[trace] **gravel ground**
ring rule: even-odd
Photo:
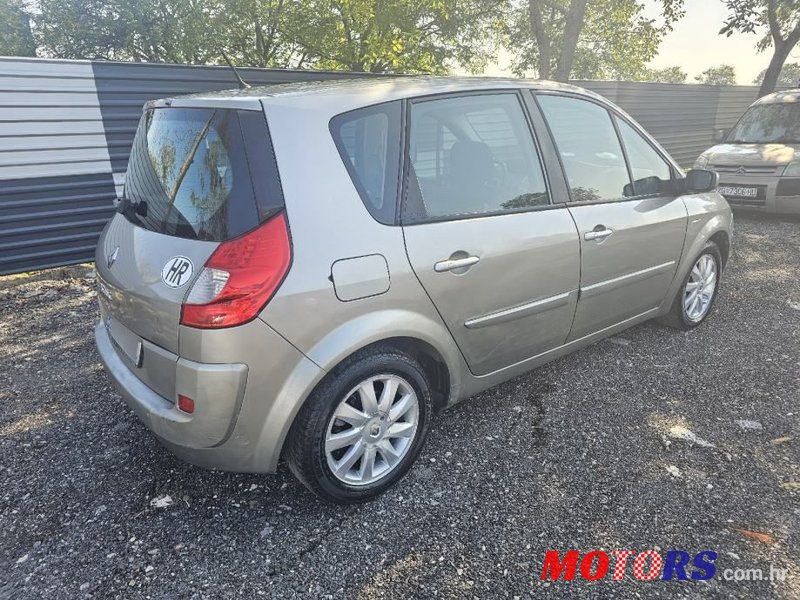
[[[283,469],[276,477],[209,472],[180,462],[160,447],[113,390],[99,364],[91,333],[97,316],[93,285],[84,268],[0,280],[0,598],[136,598],[330,597],[395,598],[577,596],[800,598],[800,224],[738,215],[735,248],[714,313],[703,327],[684,334],[647,323],[473,398],[439,415],[418,464],[400,485],[370,505],[342,508],[319,503]],[[718,551],[717,577],[708,582],[638,582],[629,575],[625,582],[539,582],[546,549],[586,551],[597,549]],[[785,582],[735,582],[722,579],[723,569],[770,569],[770,565],[790,570]],[[167,493],[175,503],[160,509],[150,503]]]

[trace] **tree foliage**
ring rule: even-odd
[[[489,33],[498,14],[496,1],[480,0],[310,0],[308,19],[296,33],[296,38],[316,67],[371,72],[411,72],[442,73],[457,64],[472,70],[481,70],[487,58],[491,39]]]
[[[32,57],[36,55],[36,45],[32,33],[30,23],[30,17],[20,0],[0,0],[0,55],[21,56],[27,56]]]
[[[711,67],[707,69],[694,79],[700,83],[711,85],[735,85],[736,81],[735,66],[724,64],[715,67]]]
[[[776,83],[778,87],[788,87],[795,88],[800,87],[800,63],[785,63],[782,68]],[[752,83],[759,85],[763,82],[764,77],[766,73],[766,69],[759,73]]]
[[[39,0],[39,14],[35,16],[38,40],[45,54],[65,58],[100,58],[159,62],[220,63],[225,53],[236,64],[264,67],[310,67],[378,72],[412,72],[441,73],[457,65],[480,71],[491,52],[493,35],[500,17],[496,3],[486,0]]]
[[[689,75],[678,66],[669,67],[660,69],[647,69],[643,75],[639,80],[644,81],[660,83],[683,84]]]
[[[646,16],[644,2],[637,0],[593,0],[588,3],[582,0],[512,0],[509,22],[509,47],[516,56],[511,68],[518,74],[534,71],[539,77],[564,80],[570,77],[593,78],[641,79],[647,73],[646,65],[657,53],[661,39],[683,13],[681,0],[662,0],[662,18],[660,23]],[[577,27],[573,18],[582,15]]]
[[[212,58],[215,36],[208,31],[208,23],[213,20],[219,7],[201,0],[39,0],[39,14],[34,15],[37,41],[44,54],[60,58],[108,59],[165,62],[203,63]]]
[[[214,17],[210,24],[220,47],[212,50],[213,61],[219,62],[222,49],[235,64],[264,68],[269,67],[296,68],[307,67],[314,59],[302,45],[302,34],[311,12],[307,2],[298,2],[294,0],[216,0],[222,7],[213,11]]]
[[[761,27],[766,27],[768,33],[759,40],[756,47],[760,51],[773,47],[773,55],[761,81],[760,96],[774,91],[782,68],[792,50],[800,41],[800,0],[725,0],[730,13],[719,33],[729,36],[735,32],[756,33]]]
[[[658,51],[660,41],[683,12],[683,0],[658,0],[662,16],[655,20],[645,15],[645,0],[32,0],[35,40],[41,55],[63,58],[107,59],[198,64],[222,64],[226,55],[236,64],[263,67],[307,67],[376,72],[446,73],[456,66],[479,73],[502,43],[513,54],[513,70],[519,74],[533,72],[543,78],[565,79],[569,77],[623,79],[675,78],[677,73],[660,73],[645,67]],[[0,28],[20,23],[21,0],[0,0]],[[26,48],[6,50],[11,54],[32,53],[33,45]],[[16,7],[13,15],[3,7]],[[13,37],[5,34],[0,44]]]

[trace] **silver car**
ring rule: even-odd
[[[400,480],[420,453],[434,411],[655,316],[684,331],[700,324],[710,313],[730,249],[732,220],[728,204],[716,191],[716,174],[698,169],[685,176],[663,149],[628,116],[597,94],[567,85],[511,79],[395,78],[266,87],[174,98],[147,104],[132,147],[123,199],[100,239],[96,254],[101,319],[95,330],[97,347],[108,372],[130,407],[166,446],[192,463],[227,470],[272,473],[282,456],[306,487],[329,501],[348,503],[370,499]]]
[[[695,163],[696,168],[710,169],[719,173],[720,180],[719,191],[732,205],[763,212],[789,214],[800,214],[800,90],[790,90],[767,95],[752,104],[730,132],[719,130],[716,135],[722,143],[714,146],[702,154]]]

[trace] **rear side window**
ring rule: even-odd
[[[213,241],[224,241],[250,231],[284,206],[275,162],[264,115],[260,112],[217,109],[158,108],[147,110],[141,119],[131,152],[126,179],[123,213],[132,222],[147,229],[183,238]]]
[[[515,93],[497,93],[420,101],[411,104],[408,147],[410,166],[408,193],[404,210],[404,222],[409,223],[468,217],[525,210],[550,205],[550,200],[537,149],[519,99]]]
[[[394,224],[396,220],[401,144],[400,134],[401,106],[399,102],[392,102],[352,111],[335,117],[330,124],[331,132],[345,166],[366,208],[375,219],[384,224]]]
[[[617,200],[625,196],[626,186],[630,191],[630,180],[623,152],[610,115],[606,109],[591,102],[566,96],[538,95],[537,99],[550,128],[561,159],[570,188],[572,202]]]

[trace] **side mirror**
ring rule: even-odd
[[[703,169],[693,169],[689,170],[684,181],[684,188],[687,193],[698,193],[709,192],[717,189],[719,181],[719,177],[717,172]]]
[[[623,197],[628,197],[657,194],[663,192],[670,192],[673,188],[671,180],[665,181],[656,176],[650,176],[644,178],[638,179],[624,186],[623,193]]]
[[[720,143],[724,141],[729,131],[728,129],[715,129],[713,132],[713,141],[716,143]]]

